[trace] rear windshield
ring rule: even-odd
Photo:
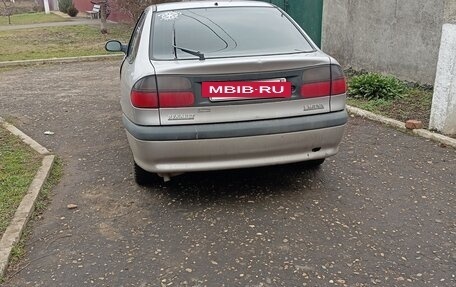
[[[191,9],[157,12],[154,17],[152,33],[151,58],[159,60],[188,59],[194,59],[199,57],[175,48],[174,46],[203,53],[205,58],[270,55],[310,52],[314,50],[304,36],[280,10],[272,7],[221,7],[217,8]]]

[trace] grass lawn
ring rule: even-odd
[[[431,109],[433,92],[430,90],[419,88],[411,88],[405,95],[394,100],[384,100],[380,99],[376,100],[369,100],[352,98],[348,97],[347,102],[350,105],[395,119],[404,122],[409,119],[415,119],[423,122],[424,127],[428,128]]]
[[[64,18],[54,14],[46,14],[42,12],[38,13],[31,13],[19,14],[15,14],[11,16],[11,25],[36,24],[35,23],[57,22],[61,22],[68,21],[68,18]],[[10,25],[8,23],[8,17],[6,16],[1,16],[0,19],[0,26]]]
[[[6,130],[0,127],[0,237],[2,236],[22,199],[34,177],[36,172],[41,164],[42,157],[26,145],[18,138],[12,135]]]
[[[106,35],[101,34],[98,25],[81,25],[57,27],[50,27],[35,29],[29,29],[9,31],[0,31],[0,43],[5,43],[0,50],[0,61],[22,60],[52,58],[79,56],[98,55],[107,53],[104,49],[105,42],[110,39],[117,39],[127,43],[132,30],[130,26],[119,24],[112,24],[108,26],[110,34]]]
[[[44,184],[40,193],[35,203],[35,208],[30,219],[32,221],[37,219],[37,217],[43,213],[50,201],[52,189],[57,185],[63,175],[63,163],[60,158],[56,157],[48,178]],[[27,239],[31,232],[30,224],[26,226],[28,227],[25,229],[21,238],[12,249],[8,270],[13,274],[19,270],[21,270],[17,268],[20,268],[18,264],[20,260],[25,254],[25,247]],[[0,283],[2,282],[2,278],[0,278]]]

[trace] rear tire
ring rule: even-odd
[[[137,165],[135,161],[134,166],[134,177],[135,181],[138,185],[143,186],[150,185],[153,181],[153,179],[155,175],[143,169],[138,165]]]

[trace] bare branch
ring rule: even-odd
[[[176,2],[176,0],[113,0],[114,4],[117,8],[118,9],[123,12],[130,16],[131,20],[135,22],[139,17],[144,9],[149,6],[155,4],[169,2]]]

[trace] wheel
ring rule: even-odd
[[[326,158],[322,158],[322,159],[311,160],[307,162],[308,166],[312,168],[317,168],[322,164],[324,163],[325,159]]]
[[[151,184],[153,180],[154,174],[151,173],[143,169],[138,165],[137,165],[135,161],[134,166],[134,178],[136,183],[141,186],[145,186]]]

